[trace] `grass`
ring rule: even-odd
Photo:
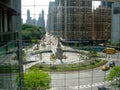
[[[69,64],[63,64],[55,65],[51,65],[37,64],[29,69],[33,68],[37,68],[36,67],[40,69],[40,70],[47,71],[57,72],[58,70],[58,72],[71,71],[77,71],[86,70],[98,67],[105,64],[106,63],[108,62],[106,60],[102,60],[98,59],[100,60],[88,61],[84,63]]]

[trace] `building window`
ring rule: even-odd
[[[113,14],[120,14],[120,7],[115,7],[113,11]]]

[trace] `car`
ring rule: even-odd
[[[110,61],[109,63],[109,67],[114,67],[115,65],[115,61]]]
[[[102,71],[106,71],[110,69],[111,68],[107,65],[103,65],[105,66],[102,66],[101,70],[102,68]]]
[[[103,51],[103,53],[110,54],[114,54],[118,52],[115,48],[105,48]]]
[[[99,86],[97,87],[98,89],[96,90],[110,90],[104,86]]]

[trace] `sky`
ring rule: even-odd
[[[32,20],[34,18],[38,19],[40,12],[41,14],[42,8],[44,10],[45,16],[45,22],[47,19],[48,10],[49,2],[52,1],[56,1],[54,0],[22,0],[22,17],[24,24],[26,22],[27,14],[27,10],[29,9],[31,14]],[[93,2],[93,4],[95,7],[99,5],[101,3],[97,1],[95,2]]]
[[[29,9],[31,14],[31,17],[34,18],[38,19],[38,17],[42,10],[43,8],[45,15],[45,21],[47,19],[48,7],[50,1],[55,1],[53,0],[22,0],[22,15],[23,21],[24,23],[27,17],[26,15],[27,13],[28,8]],[[34,5],[35,5],[35,6],[34,7]]]

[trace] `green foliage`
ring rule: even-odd
[[[116,87],[120,88],[120,66],[116,66],[112,68],[107,78],[105,78],[109,81],[114,81],[110,84],[113,86],[117,86]]]
[[[56,54],[51,54],[50,59],[51,61],[55,61],[57,58]]]
[[[74,47],[77,47],[78,46],[76,42],[74,45]]]
[[[30,43],[34,42],[32,43],[36,42],[37,39],[40,39],[44,37],[45,36],[45,32],[44,28],[31,25],[25,24],[23,24],[22,27],[22,38],[24,42],[29,43]]]
[[[39,41],[37,39],[33,39],[32,41],[33,43],[37,43]]]
[[[91,61],[86,62],[82,63],[68,64],[66,64],[62,65],[64,64],[51,65],[47,65],[41,64],[43,65],[39,64],[35,64],[37,65],[30,67],[32,68],[36,67],[39,68],[44,71],[55,71],[53,72],[57,71],[61,72],[68,71],[72,71],[85,70],[98,67],[107,63],[107,62],[108,61],[104,60],[98,59],[100,60],[94,60],[92,64]]]
[[[120,46],[120,39],[118,42],[114,43],[112,43],[110,39],[109,39],[107,43],[109,45],[116,46]]]
[[[88,54],[89,57],[96,57],[97,55],[97,51],[95,50],[91,51],[91,49]]]
[[[29,72],[24,73],[24,84],[25,90],[35,90],[33,89],[38,90],[45,90],[50,88],[50,85],[51,79],[48,73],[42,71],[37,68],[34,68],[28,71]]]

